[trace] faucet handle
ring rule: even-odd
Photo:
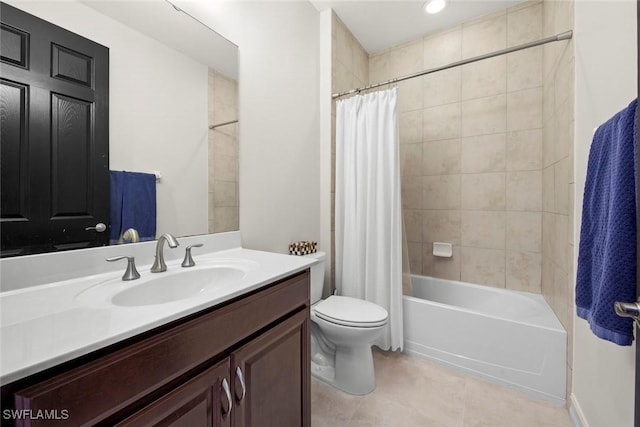
[[[191,267],[195,266],[195,263],[192,257],[191,253],[191,249],[195,247],[201,247],[204,245],[201,243],[200,243],[192,245],[186,247],[184,260],[181,265],[183,267]]]
[[[132,255],[131,257],[127,256],[117,256],[115,257],[110,257],[105,260],[109,262],[119,261],[117,260],[127,259],[128,262],[126,270],[122,278],[123,281],[129,281],[139,279],[140,275],[136,268],[135,263],[135,259]]]

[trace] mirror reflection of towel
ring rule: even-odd
[[[155,240],[156,230],[156,185],[155,174],[120,171],[110,171],[111,188],[110,207],[110,243],[115,244],[123,232],[129,228],[133,228],[138,231],[141,241]]]
[[[576,299],[577,315],[588,321],[591,329],[596,336],[620,345],[631,345],[633,338],[633,323],[631,319],[617,316],[614,310],[614,301],[633,302],[636,298],[636,195],[635,186],[637,171],[636,159],[637,155],[637,99],[627,107],[598,128],[594,136],[590,151],[585,186],[576,285]]]

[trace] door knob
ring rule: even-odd
[[[97,223],[95,226],[91,227],[86,227],[85,229],[86,231],[93,230],[100,233],[104,232],[107,228],[105,224],[103,223]]]
[[[639,302],[629,303],[622,302],[616,301],[614,304],[614,308],[617,315],[621,317],[628,317],[632,319],[640,325],[640,306]]]

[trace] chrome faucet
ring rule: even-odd
[[[191,245],[186,248],[185,252],[185,256],[181,265],[184,268],[192,267],[196,265],[192,257],[191,250],[192,248],[197,247],[201,247],[203,246],[202,242],[197,244]]]
[[[169,233],[164,233],[157,241],[155,259],[153,266],[151,268],[151,273],[157,273],[166,271],[167,269],[166,262],[165,264],[163,253],[164,242],[166,241],[170,248],[174,248],[180,245],[179,244],[175,237]]]
[[[131,257],[127,256],[118,256],[114,257],[110,257],[105,260],[109,262],[119,261],[117,260],[127,259],[128,261],[127,267],[125,272],[122,277],[122,281],[130,281],[139,279],[140,275],[136,268],[135,263],[135,259],[132,255]]]

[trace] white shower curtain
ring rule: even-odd
[[[385,308],[389,314],[389,321],[384,333],[374,344],[383,349],[402,349],[403,340],[402,287],[402,223],[397,98],[397,87],[389,90],[356,96],[337,102],[336,131],[335,251],[336,275],[336,287],[340,295],[355,297],[373,302]]]

